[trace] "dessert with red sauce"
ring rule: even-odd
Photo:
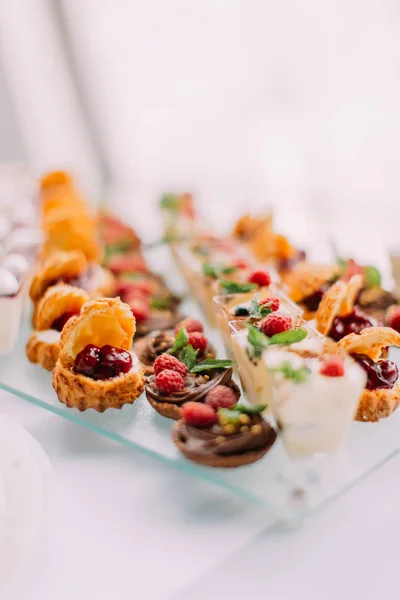
[[[393,346],[400,347],[400,333],[389,327],[374,327],[363,329],[360,334],[352,333],[339,340],[338,346],[350,354],[364,370],[367,376],[367,381],[360,399],[355,419],[361,421],[376,421],[389,416],[396,410],[400,402],[400,386],[398,380],[398,369],[396,364],[384,357],[386,348]]]
[[[316,312],[325,293],[336,279],[339,277],[340,271],[337,265],[312,264],[304,261],[297,264],[287,275],[282,275],[283,281],[285,283],[289,297],[304,311],[303,316],[305,320],[311,320],[316,316]]]
[[[125,304],[119,299],[102,298],[85,303],[78,316],[69,319],[61,334],[60,351],[58,360],[53,373],[53,386],[57,393],[59,400],[69,407],[75,407],[82,411],[91,408],[102,413],[109,408],[120,408],[127,403],[132,404],[144,389],[144,375],[137,357],[131,350],[133,337],[135,332],[135,320],[129,306]]]
[[[81,250],[73,250],[68,252],[60,251],[53,252],[43,263],[32,279],[30,290],[30,296],[34,305],[33,317],[32,319],[34,328],[36,324],[36,315],[38,303],[43,296],[47,289],[59,283],[66,283],[75,287],[81,288],[88,292],[91,297],[96,297],[104,295],[114,296],[115,290],[115,280],[109,271],[94,263],[88,263],[87,259]]]
[[[166,353],[171,355],[177,357],[187,345],[192,345],[197,352],[196,359],[197,364],[207,358],[216,358],[216,351],[213,346],[203,334],[203,326],[199,321],[192,319],[184,319],[175,329],[161,330],[156,330],[149,333],[134,343],[133,348],[139,359],[143,367],[146,376],[151,376],[154,372],[154,364],[158,357]]]
[[[58,358],[60,347],[61,332],[67,322],[73,317],[79,314],[82,307],[90,298],[89,294],[82,289],[65,284],[58,284],[48,288],[38,304],[36,319],[36,328],[32,333],[26,346],[26,354],[30,362],[39,364],[45,369],[50,371],[54,368]]]
[[[224,386],[230,389],[238,401],[241,392],[232,378],[233,371],[230,360],[208,359],[196,364],[196,354],[190,346],[180,355],[181,361],[168,355],[161,355],[156,361],[154,367],[154,374],[147,379],[146,396],[149,402],[158,413],[167,418],[179,419],[181,415],[181,409],[187,403],[204,403],[209,392],[218,386]],[[167,361],[163,358],[168,356]]]
[[[172,430],[172,439],[182,454],[188,459],[199,464],[212,467],[235,468],[247,465],[255,462],[262,458],[270,449],[276,440],[276,432],[269,423],[264,420],[260,414],[264,407],[252,407],[234,403],[227,406],[225,394],[220,394],[217,387],[206,395],[205,403],[188,402],[182,407],[180,420],[175,423]],[[215,392],[213,402],[208,402],[209,396]]]

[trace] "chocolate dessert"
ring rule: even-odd
[[[181,415],[181,409],[184,404],[188,402],[204,402],[207,395],[214,387],[222,385],[232,389],[239,399],[240,395],[240,391],[237,385],[232,379],[233,372],[232,368],[223,368],[210,370],[199,373],[192,373],[188,372],[183,379],[184,385],[182,390],[170,393],[161,392],[157,386],[156,381],[156,375],[152,375],[147,379],[146,396],[149,402],[158,413],[165,417],[177,420]]]

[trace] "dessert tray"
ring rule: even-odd
[[[22,322],[16,344],[9,354],[0,357],[0,388],[108,438],[133,448],[199,478],[229,490],[246,500],[263,506],[278,519],[302,519],[327,504],[399,452],[400,411],[396,412],[396,395],[386,392],[392,406],[376,417],[358,408],[360,421],[352,421],[361,391],[368,398],[373,395],[373,386],[365,389],[366,375],[350,354],[343,354],[340,340],[334,350],[325,349],[326,335],[342,335],[340,328],[350,328],[354,323],[383,336],[382,347],[399,345],[400,334],[389,327],[374,327],[374,319],[352,307],[361,282],[362,267],[349,261],[345,267],[352,272],[341,279],[336,265],[329,268],[306,264],[303,251],[292,248],[284,237],[271,232],[270,218],[260,218],[253,236],[253,219],[247,217],[238,222],[236,234],[243,241],[250,234],[248,247],[263,265],[268,264],[268,272],[253,268],[249,278],[243,258],[236,259],[234,269],[227,267],[222,258],[231,252],[231,240],[209,240],[207,236],[200,236],[195,244],[195,256],[202,256],[211,242],[214,246],[213,263],[195,260],[182,237],[182,230],[195,238],[191,198],[186,194],[182,201],[172,195],[162,200],[161,207],[166,214],[164,244],[143,250],[132,230],[110,216],[104,217],[105,258],[100,266],[100,246],[93,228],[94,220],[82,205],[81,199],[68,188],[66,197],[73,200],[80,219],[75,221],[63,204],[65,194],[59,194],[59,187],[71,186],[65,174],[55,173],[42,180],[45,194],[57,187],[57,194],[44,199],[57,213],[45,218],[48,235],[44,248],[48,253],[30,287],[34,315],[29,309]],[[214,454],[201,464],[197,450],[203,443],[203,428],[198,439],[196,427],[183,413],[183,404],[174,407],[181,415],[176,423],[162,415],[165,400],[180,389],[164,391],[158,404],[150,393],[152,385],[157,397],[157,375],[147,374],[147,392],[142,392],[144,378],[131,366],[136,359],[131,349],[135,326],[134,353],[136,337],[143,339],[147,332],[175,330],[175,343],[182,330],[179,325],[185,316],[204,323],[204,333],[211,353],[204,356],[231,357],[235,378],[222,386],[228,396],[245,396],[250,404],[229,406],[218,404],[218,418],[213,405],[204,401],[186,403],[206,408],[201,415],[212,419],[212,427],[221,443],[262,431],[271,435],[263,447],[256,446],[257,453],[248,451],[244,462],[237,461],[245,455],[234,451],[235,460],[216,462]],[[285,394],[291,389],[291,401],[302,387],[283,381],[274,382],[276,398],[282,398],[273,414],[260,400],[263,394],[257,374],[248,385],[236,344],[228,337],[231,329],[233,341],[243,333],[255,336],[258,354],[243,353],[249,368],[262,365],[262,372],[269,371],[272,358],[279,361],[279,368],[271,367],[271,373],[288,368],[286,347],[295,341],[275,341],[277,336],[294,332],[300,345],[306,336],[318,353],[307,356],[306,367],[292,368],[291,373],[302,377],[294,383],[303,383],[304,372],[313,384],[327,391],[326,403],[333,389],[342,391],[340,377],[349,371],[354,399],[339,416],[343,431],[337,429],[332,442],[319,435],[311,443],[303,429],[311,426],[309,421],[290,429],[285,420],[297,401],[288,404]],[[100,361],[105,343],[118,350],[130,364],[129,370],[113,375],[96,377],[94,369],[105,368],[98,362],[87,377],[87,361],[78,370],[78,356],[90,346],[97,353],[94,361]],[[107,330],[116,313],[124,316],[125,343],[99,342],[103,325]],[[396,304],[390,294],[377,288],[377,293],[360,296],[367,311],[372,307],[383,314],[381,324],[387,324],[385,310],[377,303],[389,296],[388,305]],[[115,382],[124,386],[123,401],[114,409],[113,398],[106,390],[115,389]],[[262,325],[271,316],[268,327],[289,319],[290,324],[275,335]],[[194,356],[188,372],[179,353],[178,368],[186,368],[186,379],[192,382],[197,366]],[[389,381],[397,371],[384,354],[385,376]],[[368,277],[376,288],[377,272],[368,266],[365,270],[364,284]],[[346,404],[347,393],[335,392],[334,405]],[[399,348],[389,348],[389,360],[400,363]],[[276,320],[269,296],[285,311]],[[326,304],[336,310],[327,321],[318,306],[324,309]],[[76,342],[78,333],[86,339],[72,355],[70,350]],[[189,432],[190,444],[182,449],[182,431]],[[207,370],[202,385],[212,383],[213,373]],[[141,286],[140,294],[132,295],[132,280]],[[95,312],[102,312],[102,319],[88,323]],[[149,286],[156,290],[150,300],[145,299]],[[172,373],[174,381],[183,381],[179,371]],[[179,230],[179,212],[183,206],[184,219]],[[61,275],[60,264],[74,272]],[[44,347],[47,353],[44,359],[35,349]],[[384,344],[389,329],[394,342]],[[231,425],[232,412],[241,419]],[[348,309],[344,317],[340,311],[344,302]],[[302,269],[307,271],[306,294]],[[194,329],[194,340],[199,341],[199,329]],[[47,330],[54,334],[50,339],[42,336]],[[271,344],[284,344],[277,350],[271,349]],[[306,392],[297,402],[307,401],[307,387]],[[297,442],[307,440],[306,450]],[[122,230],[124,240],[115,242]],[[107,298],[119,295],[123,301]],[[385,379],[381,387],[390,389]],[[329,415],[337,416],[334,406]],[[60,326],[60,317],[68,318]],[[282,430],[275,442],[276,430]],[[282,281],[287,275],[288,279],[283,288]],[[235,302],[236,292],[242,300]],[[259,415],[264,410],[265,422]],[[296,264],[301,265],[292,276]],[[331,285],[332,273],[336,282]],[[65,224],[59,229],[59,220]],[[48,318],[50,305],[52,318]]]

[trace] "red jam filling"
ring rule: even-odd
[[[73,317],[77,313],[65,313],[62,315],[53,322],[51,326],[51,329],[61,332],[63,328],[69,319]]]
[[[132,365],[132,357],[130,353],[122,349],[116,348],[110,345],[105,345],[100,348],[89,343],[76,357],[74,371],[96,380],[101,380],[110,379],[119,375],[128,373]]]
[[[354,333],[358,334],[366,328],[370,327],[377,326],[377,322],[372,318],[362,312],[358,307],[354,307],[354,311],[344,316],[339,316],[335,318],[329,336],[336,341],[338,341],[350,333]]]
[[[329,284],[326,284],[318,290],[309,296],[303,299],[301,302],[309,312],[313,312],[317,311],[320,303],[325,293],[329,287]]]
[[[287,257],[278,259],[277,267],[278,271],[289,271],[299,262],[305,260],[306,256],[306,252],[300,249],[295,255],[291,257]]]
[[[384,389],[389,389],[393,388],[398,378],[398,374],[399,374],[397,365],[393,362],[389,360],[380,360],[376,362],[364,354],[352,354],[353,358],[357,361],[367,374],[367,382],[365,387],[369,390]]]

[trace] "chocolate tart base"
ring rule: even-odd
[[[354,418],[358,421],[369,422],[376,422],[391,415],[398,407],[400,403],[400,384],[396,383],[394,387],[390,389],[364,390],[361,396],[356,414]]]
[[[276,439],[277,435],[274,429],[267,422],[268,432],[268,443],[262,448],[241,453],[228,455],[208,454],[188,450],[186,443],[182,439],[181,435],[182,421],[178,421],[174,425],[172,431],[172,437],[173,441],[183,455],[190,460],[201,465],[217,468],[236,468],[254,463],[260,459],[270,450]]]

